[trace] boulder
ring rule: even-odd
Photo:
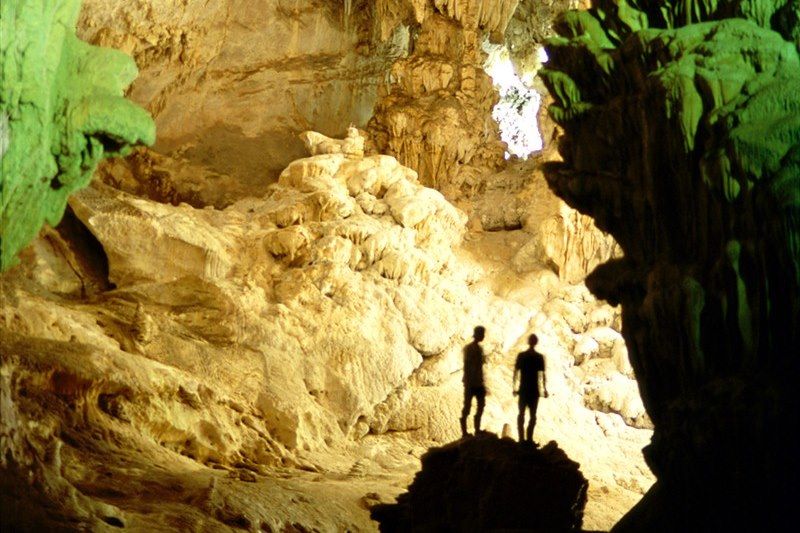
[[[539,449],[491,434],[478,434],[428,451],[422,458],[422,468],[417,474],[407,492],[399,496],[396,504],[381,504],[372,508],[372,517],[379,522],[381,532],[406,531],[451,531],[474,532],[497,530],[521,530],[535,532],[580,531],[588,486],[578,464],[570,460],[554,441]]]

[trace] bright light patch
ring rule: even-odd
[[[504,46],[491,45],[487,43],[483,48],[489,54],[484,68],[492,78],[500,96],[500,100],[493,110],[493,118],[498,123],[502,140],[507,143],[506,158],[514,155],[524,159],[534,152],[542,149],[542,141],[537,124],[537,114],[540,106],[541,96],[535,91],[528,88],[518,76],[510,59],[508,49]]]
[[[537,49],[537,55],[539,63],[542,64],[546,63],[549,59],[549,58],[546,51],[544,47],[541,47]]]

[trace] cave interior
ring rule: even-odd
[[[489,531],[742,532],[791,530],[798,499],[798,345],[800,341],[800,0],[237,0],[168,2],[111,0],[10,0],[0,5],[0,528],[11,531]],[[544,357],[532,443],[524,443],[514,361],[531,346]],[[466,358],[480,344],[480,378],[471,377]],[[482,391],[474,407],[468,394],[476,378]]]

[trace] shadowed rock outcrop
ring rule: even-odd
[[[431,450],[422,457],[422,468],[405,494],[400,496],[397,503],[374,506],[372,517],[379,521],[381,532],[410,531],[474,531],[519,530],[535,532],[577,531],[581,528],[588,484],[578,467],[553,441],[540,450],[489,434],[482,434],[475,438],[468,438]]]
[[[599,228],[613,234],[626,256],[599,266],[586,282],[596,295],[623,306],[623,331],[646,408],[655,425],[655,434],[644,454],[659,480],[649,494],[616,528],[621,531],[746,530],[781,527],[797,497],[798,464],[789,435],[797,433],[797,354],[800,295],[800,6],[796,1],[704,2],[596,1],[591,11],[567,13],[556,27],[561,36],[549,45],[550,62],[544,76],[556,102],[549,111],[566,132],[559,146],[564,162],[550,164],[548,182],[570,205],[594,217]]]
[[[98,162],[105,157],[125,154],[132,144],[152,144],[155,139],[155,128],[147,112],[123,98],[123,92],[136,76],[137,70],[132,59],[119,51],[92,46],[76,38],[75,27],[81,2],[77,0],[26,0],[3,3],[0,21],[0,175],[0,269],[7,269],[15,260],[16,254],[34,238],[44,223],[56,225],[63,215],[67,199],[72,192],[87,185]]]

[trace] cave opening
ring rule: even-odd
[[[483,49],[487,56],[484,68],[491,77],[499,96],[499,100],[492,111],[492,117],[498,124],[501,139],[507,147],[504,155],[507,160],[512,156],[526,160],[532,154],[543,149],[543,142],[538,126],[538,116],[542,100],[540,92],[531,87],[536,74],[534,68],[520,76],[512,60],[508,46],[504,44],[491,44],[488,40],[483,43]],[[539,64],[546,62],[546,53],[542,47],[538,47],[536,53]]]

